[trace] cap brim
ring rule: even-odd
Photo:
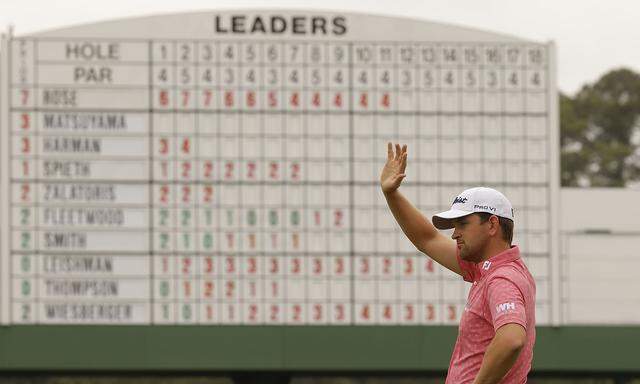
[[[472,214],[473,212],[452,209],[447,211],[446,211],[433,215],[432,220],[434,226],[438,229],[449,229],[453,228],[453,220],[462,217]]]

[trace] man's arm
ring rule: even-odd
[[[526,331],[520,324],[512,323],[508,323],[498,329],[492,341],[485,352],[481,367],[478,374],[474,380],[474,384],[490,384],[499,383],[502,379],[509,371],[516,361],[522,349],[526,343]]]
[[[398,190],[399,186],[406,175],[405,173],[407,157],[407,149],[406,145],[401,148],[397,143],[394,154],[392,143],[388,143],[388,158],[381,174],[381,186],[388,205],[394,217],[405,234],[418,250],[426,254],[440,264],[457,274],[462,275],[462,271],[456,257],[456,245],[454,241],[441,234],[428,219],[423,216],[420,211],[411,204]]]

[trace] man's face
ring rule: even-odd
[[[489,232],[490,220],[482,223],[480,218],[477,214],[472,214],[453,220],[454,230],[452,237],[456,242],[462,259],[466,261],[475,262],[481,261],[486,244],[490,236]]]

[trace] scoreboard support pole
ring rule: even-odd
[[[2,34],[0,50],[0,169],[0,325],[9,325],[9,292],[10,288],[9,237],[10,214],[9,197],[9,175],[10,153],[9,126],[10,119],[9,112],[10,95],[9,91],[10,56],[10,43],[12,32],[10,27],[7,34]]]
[[[550,194],[550,254],[551,298],[551,312],[550,325],[557,327],[561,325],[561,301],[562,297],[561,280],[560,239],[560,225],[559,221],[560,213],[560,181],[561,177],[560,164],[560,138],[558,100],[558,93],[555,85],[557,80],[556,75],[557,64],[556,47],[554,41],[548,44],[549,60],[548,81],[548,95],[550,116],[549,127],[558,127],[550,130]]]

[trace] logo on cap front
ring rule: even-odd
[[[455,198],[453,203],[452,205],[460,203],[467,203],[465,202],[469,199],[465,197],[464,198],[459,196]]]

